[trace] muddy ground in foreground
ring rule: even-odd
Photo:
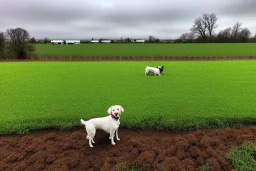
[[[23,136],[0,136],[0,170],[47,170],[51,171],[56,170],[60,171],[64,170],[102,170],[106,171],[113,170],[119,166],[128,166],[136,162],[138,170],[196,170],[204,164],[209,163],[211,170],[217,171],[222,170],[233,170],[232,166],[225,160],[225,154],[229,151],[231,147],[240,145],[246,141],[256,141],[256,126],[245,127],[233,129],[221,129],[203,130],[192,132],[173,132],[145,130],[134,130],[120,129],[119,133],[120,141],[116,141],[116,146],[111,145],[108,135],[102,131],[98,131],[95,138],[94,148],[90,148],[86,139],[86,133],[84,129],[78,129],[70,131],[62,131],[50,130],[35,132],[31,134]]]

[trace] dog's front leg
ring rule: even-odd
[[[115,131],[114,130],[110,130],[110,134],[111,142],[112,145],[115,145],[114,139],[114,135]]]
[[[93,147],[92,142],[93,141],[91,137],[89,137],[89,146],[92,148]]]
[[[119,141],[120,140],[118,136],[118,128],[116,131],[116,139]]]

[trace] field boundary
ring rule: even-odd
[[[13,62],[20,61],[48,61],[103,61],[152,61],[213,61],[234,60],[256,60],[256,56],[228,56],[224,57],[214,56],[205,57],[191,56],[173,56],[175,57],[169,56],[86,56],[41,56],[39,57],[34,57],[30,59],[25,60],[9,59],[1,59],[0,62],[8,62],[15,61]]]

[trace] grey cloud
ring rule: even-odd
[[[189,32],[195,18],[206,12],[216,13],[219,19],[218,22],[219,27],[216,31],[223,29],[227,27],[232,27],[236,21],[241,21],[244,27],[248,27],[254,34],[256,30],[255,18],[256,12],[254,9],[256,6],[256,0],[217,0],[213,1],[199,0],[181,0],[177,1],[163,0],[74,0],[70,1],[56,0],[2,0],[4,5],[0,7],[0,31],[4,31],[8,28],[18,27],[22,27],[28,30],[33,37],[40,38],[46,37],[53,38],[96,38],[107,37],[111,38],[132,37],[147,38],[150,34],[160,38],[176,38],[185,32]]]
[[[256,1],[254,0],[235,0],[232,2],[230,2],[230,5],[222,7],[223,6],[220,6],[221,10],[219,10],[219,14],[222,14],[231,17],[231,18],[236,17],[250,17],[248,18],[256,17],[256,9],[255,11],[256,5]]]

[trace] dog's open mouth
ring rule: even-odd
[[[113,113],[114,117],[118,117],[119,115],[118,111],[117,113]]]
[[[115,120],[119,119],[119,115],[114,113],[110,115],[113,117],[111,118],[117,119]]]

